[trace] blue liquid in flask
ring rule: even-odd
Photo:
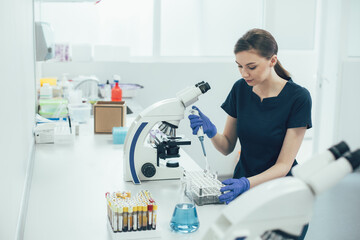
[[[175,209],[170,223],[170,227],[176,232],[187,233],[195,232],[199,227],[199,222],[196,209],[194,204],[188,203],[180,203],[175,206]]]

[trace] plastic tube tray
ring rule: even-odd
[[[223,204],[219,200],[219,196],[221,195],[220,188],[224,185],[217,179],[216,175],[209,173],[205,173],[202,171],[191,171],[185,173],[188,183],[188,187],[186,191],[186,195],[191,198],[193,198],[194,202],[199,206],[207,204]]]

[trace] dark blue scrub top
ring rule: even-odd
[[[259,96],[252,91],[252,87],[247,84],[244,79],[239,79],[233,86],[225,101],[221,106],[228,115],[237,119],[237,135],[240,141],[241,147],[240,159],[234,171],[234,178],[249,177],[259,174],[266,170],[275,164],[280,153],[287,129],[307,126],[307,130],[312,127],[311,116],[311,109],[312,103],[310,94],[308,90],[296,84],[290,78],[278,96],[274,97],[264,98],[262,102]],[[293,166],[297,164],[295,159]]]

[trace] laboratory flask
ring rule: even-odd
[[[170,227],[176,232],[185,233],[189,233],[194,232],[198,229],[200,225],[197,213],[195,204],[190,194],[187,194],[191,197],[186,196],[186,192],[189,188],[190,184],[189,179],[183,178],[181,181],[181,185],[179,195],[179,199],[175,206],[172,218],[170,222]]]

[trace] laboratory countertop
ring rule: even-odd
[[[213,205],[197,206],[197,211],[200,223],[200,227],[197,232],[186,234],[180,234],[171,231],[169,224],[178,197],[180,184],[180,180],[143,181],[140,186],[123,180],[123,145],[113,145],[111,134],[93,134],[93,120],[87,124],[80,125],[80,135],[75,137],[75,141],[71,144],[37,144],[35,150],[35,157],[24,234],[24,240],[60,240],[85,239],[89,240],[114,239],[149,239],[153,236],[160,236],[160,239],[187,239],[196,240],[202,237],[226,205]],[[306,240],[325,239],[333,240],[338,239],[358,239],[360,208],[357,208],[360,190],[360,172],[349,175],[331,189],[318,197],[315,203],[313,215]],[[149,190],[159,205],[157,230],[135,232],[129,233],[112,233],[108,225],[105,193],[121,190],[130,190],[134,195],[141,190]],[[180,163],[185,169],[200,170],[199,166],[182,150]],[[133,114],[128,115],[127,124],[129,125],[141,109],[138,105],[132,105]]]
[[[142,190],[149,190],[158,204],[158,219],[157,230],[126,233],[131,234],[142,236],[146,239],[153,235],[159,235],[161,239],[200,239],[220,211],[227,206],[223,205],[212,205],[196,206],[201,227],[196,232],[188,234],[180,234],[172,231],[169,225],[179,192],[180,180],[143,181],[141,185],[135,185],[131,182],[124,182],[123,177],[123,145],[113,145],[111,134],[93,134],[93,121],[90,120],[88,124],[80,125],[80,133],[72,144],[36,144],[35,159],[24,236],[24,240],[61,239],[85,239],[89,240],[110,239],[123,239],[123,233],[112,233],[108,227],[107,211],[105,197],[105,193],[123,190],[129,190],[134,194]],[[185,169],[200,170],[200,168],[185,152],[181,151],[180,163]],[[131,122],[132,114],[128,116],[127,123]]]

